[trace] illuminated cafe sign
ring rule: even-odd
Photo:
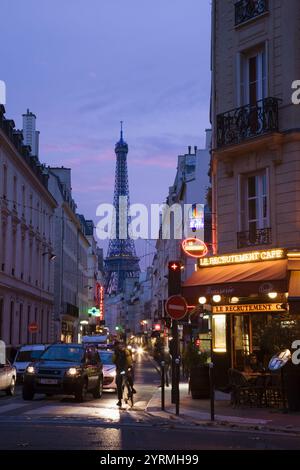
[[[259,262],[277,260],[286,258],[286,251],[283,249],[271,249],[269,250],[257,251],[245,252],[230,254],[226,254],[218,256],[210,257],[199,259],[198,264],[199,267],[209,267],[227,265],[242,264],[254,262]]]
[[[280,303],[268,303],[264,304],[255,304],[233,305],[224,305],[212,306],[212,314],[220,314],[241,313],[251,313],[260,312],[265,313],[286,311],[286,308],[284,308],[284,304]]]

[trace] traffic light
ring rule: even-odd
[[[178,261],[170,261],[168,264],[168,293],[169,297],[175,295],[177,295],[181,293],[181,263]]]

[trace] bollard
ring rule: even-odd
[[[161,361],[161,408],[163,412],[165,409],[165,361]]]

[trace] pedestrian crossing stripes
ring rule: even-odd
[[[100,400],[97,403],[88,401],[82,404],[76,403],[54,401],[53,403],[47,401],[41,400],[29,402],[16,402],[9,404],[0,404],[0,421],[2,416],[22,416],[26,417],[49,416],[62,418],[63,417],[75,417],[98,418],[113,421],[117,421],[120,419],[120,410],[116,405],[116,398]],[[131,409],[129,405],[123,404],[121,411],[144,411],[147,405],[147,401],[137,401]]]
[[[12,403],[12,404],[5,405],[1,405],[0,408],[0,414],[1,414],[16,410],[20,408],[22,408],[27,405],[25,403],[23,404]]]

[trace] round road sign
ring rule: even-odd
[[[166,305],[166,311],[169,316],[174,320],[180,320],[184,318],[187,313],[188,309],[188,306],[184,297],[177,295],[176,296],[172,296],[167,300]]]
[[[29,324],[28,329],[30,333],[37,333],[38,329],[38,324],[35,322],[33,322]]]

